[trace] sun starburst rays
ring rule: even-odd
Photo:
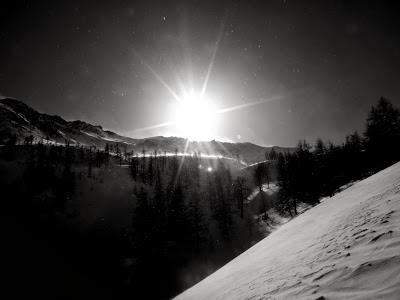
[[[185,72],[186,80],[182,80],[172,65],[170,72],[177,88],[178,92],[168,84],[166,79],[147,62],[142,57],[136,53],[137,56],[154,77],[168,92],[172,96],[174,109],[167,121],[161,123],[139,128],[133,131],[148,131],[161,128],[172,127],[175,134],[182,136],[190,140],[209,140],[217,138],[217,130],[218,120],[222,114],[243,109],[273,101],[283,98],[283,96],[275,96],[228,107],[224,108],[217,108],[213,102],[206,95],[208,85],[214,66],[224,31],[225,20],[221,22],[221,26],[213,48],[211,52],[211,56],[200,91],[197,93],[193,83],[193,73],[187,68]],[[188,65],[192,66],[192,62],[190,58],[190,53],[186,53],[184,59]]]
[[[187,152],[189,145],[189,140],[186,140],[186,141],[183,154],[181,158],[181,159],[176,176],[174,182],[174,188],[178,182],[179,178],[183,165],[185,157],[185,155]]]

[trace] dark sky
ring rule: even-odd
[[[345,135],[355,130],[362,130],[369,108],[382,96],[389,98],[395,105],[400,106],[400,24],[397,7],[390,3],[359,1],[105,1],[49,1],[1,1],[0,12],[0,95],[18,98],[42,112],[60,115],[67,119],[82,119],[133,137],[174,134],[173,129],[166,127],[144,130],[138,129],[168,121],[172,95],[149,70],[149,65],[175,92],[191,83],[197,91],[202,88],[214,49],[218,46],[206,93],[220,109],[255,102],[260,104],[222,114],[217,138],[234,141],[249,141],[265,145],[294,146],[300,138],[312,140],[318,137],[336,142],[342,141]]]

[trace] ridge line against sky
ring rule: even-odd
[[[347,134],[355,130],[362,131],[369,108],[382,96],[389,98],[396,106],[400,106],[400,90],[397,75],[400,64],[398,3],[332,1],[328,3],[316,1],[301,3],[294,1],[200,1],[176,1],[170,2],[144,1],[128,2],[88,1],[28,2],[18,1],[2,1],[0,8],[0,24],[4,30],[0,37],[3,46],[0,50],[0,93],[20,99],[43,112],[61,115],[68,119],[78,119],[98,124],[127,136],[136,129],[166,122],[171,112],[170,95],[135,55],[136,50],[175,91],[192,87],[201,93],[207,81],[206,94],[219,109],[246,106],[255,100],[289,95],[277,101],[249,107],[224,114],[218,129],[218,136],[234,142],[248,141],[261,145],[294,146],[300,138],[314,141],[318,137],[340,143]],[[154,128],[140,136],[174,135],[174,130],[166,128]]]

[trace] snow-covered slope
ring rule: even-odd
[[[260,242],[202,281],[177,297],[177,299],[354,299],[400,299],[400,162],[352,186],[287,223]]]

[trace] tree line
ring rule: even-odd
[[[313,145],[304,140],[299,142],[294,153],[281,153],[269,162],[277,168],[278,174],[277,183],[279,187],[279,199],[277,207],[280,212],[288,214],[292,216],[297,214],[297,207],[299,203],[305,203],[313,205],[317,204],[322,197],[331,196],[342,186],[352,181],[358,180],[370,175],[400,160],[400,111],[392,105],[389,100],[382,98],[370,109],[366,123],[366,127],[363,134],[355,132],[347,136],[342,144],[338,145],[318,139]]]
[[[195,283],[227,262],[263,237],[256,220],[246,208],[245,202],[250,191],[246,178],[233,176],[227,162],[222,159],[203,158],[199,152],[190,156],[168,155],[164,152],[148,153],[144,150],[139,153],[127,152],[123,146],[114,143],[106,144],[104,149],[79,145],[55,145],[39,141],[35,144],[31,138],[26,144],[18,146],[8,145],[1,150],[11,165],[21,161],[22,180],[5,187],[10,199],[19,199],[6,202],[16,206],[12,209],[22,222],[29,224],[33,233],[43,235],[53,243],[60,243],[64,252],[76,261],[84,258],[84,254],[69,254],[69,250],[81,246],[83,251],[96,251],[95,257],[102,258],[98,265],[112,274],[117,286],[128,295],[139,295],[151,292],[152,298],[168,298]],[[85,241],[80,240],[80,235],[70,228],[68,224],[86,222],[84,212],[79,210],[82,190],[108,184],[104,174],[112,174],[114,170],[120,170],[116,173],[129,176],[132,188],[131,193],[125,195],[131,209],[123,212],[131,216],[131,223],[121,232],[114,227],[111,235],[108,230],[85,233]],[[130,261],[128,265],[120,265],[120,261]],[[97,199],[93,198],[94,211]],[[117,180],[108,175],[108,179]]]
[[[168,290],[171,296],[193,284],[250,246],[255,240],[259,240],[262,236],[257,230],[257,225],[251,213],[246,211],[244,204],[249,192],[246,179],[242,177],[233,178],[230,170],[221,159],[204,159],[197,152],[190,156],[178,156],[177,152],[171,156],[141,153],[131,156],[129,162],[131,178],[138,183],[133,193],[137,199],[132,221],[131,243],[135,261],[131,269],[132,289],[152,288],[155,284],[160,287],[160,294]],[[190,274],[183,271],[190,269]]]

